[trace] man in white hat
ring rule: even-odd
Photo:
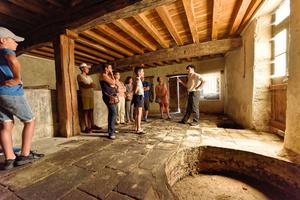
[[[39,158],[43,155],[34,153],[30,150],[35,124],[35,119],[28,103],[24,95],[23,84],[21,80],[20,69],[21,65],[17,59],[15,53],[17,46],[17,42],[22,42],[24,38],[17,36],[12,32],[6,28],[0,26],[0,134],[1,146],[4,153],[5,159],[3,170],[7,170],[12,168],[16,165],[23,165],[31,162],[35,159]],[[22,135],[22,145],[21,154],[17,156],[13,153],[12,135],[12,131],[14,123],[14,116],[21,120],[24,124]]]
[[[94,85],[93,80],[88,74],[91,67],[92,66],[85,64],[87,63],[82,63],[79,67],[81,71],[81,74],[78,74],[77,78],[82,102],[83,116],[84,126],[85,128],[81,131],[84,133],[91,133],[92,129],[97,130],[101,129],[101,128],[95,125],[94,122],[93,112],[94,106],[94,93],[95,83]]]

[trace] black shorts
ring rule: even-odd
[[[148,111],[150,106],[149,96],[148,98],[144,98],[144,107],[145,111]]]
[[[135,107],[144,107],[144,99],[143,95],[133,95],[133,101],[132,99],[134,106]]]

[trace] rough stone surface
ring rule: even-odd
[[[45,199],[114,199],[122,200],[139,199],[151,200],[160,199],[169,200],[176,199],[171,187],[175,183],[184,177],[208,169],[222,170],[229,169],[239,172],[244,171],[250,175],[257,174],[262,179],[270,180],[279,187],[293,192],[291,185],[299,188],[300,182],[295,175],[299,173],[299,167],[300,159],[298,155],[282,149],[283,144],[280,138],[272,134],[250,130],[242,130],[217,128],[216,124],[227,117],[221,116],[206,115],[202,114],[200,127],[191,127],[170,121],[162,120],[152,117],[148,123],[142,123],[146,134],[141,136],[134,133],[132,124],[118,126],[119,132],[116,140],[112,141],[104,138],[102,133],[78,136],[69,139],[61,138],[47,139],[34,144],[37,150],[45,152],[46,157],[29,165],[18,167],[8,171],[0,171],[0,197],[26,200]],[[174,120],[178,121],[181,116],[174,116]]]

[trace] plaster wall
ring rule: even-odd
[[[226,76],[226,88],[225,113],[227,114],[237,122],[247,128],[254,128],[257,130],[269,131],[269,124],[271,104],[269,87],[270,83],[271,66],[270,62],[271,58],[271,47],[270,43],[271,35],[271,15],[265,15],[256,18],[247,28],[242,34],[243,42],[243,48],[227,53],[225,57],[226,69],[225,68]]]
[[[226,90],[225,101],[225,113],[238,123],[242,125],[247,128],[253,128],[252,119],[252,109],[253,87],[253,69],[254,47],[254,38],[256,23],[254,20],[242,36],[243,40],[243,47],[241,48],[227,53],[225,57]]]
[[[200,112],[211,113],[224,113],[224,96],[225,92],[224,83],[225,77],[223,72],[225,63],[224,58],[217,58],[201,61],[197,61],[189,62],[178,64],[162,66],[154,68],[145,69],[145,76],[154,76],[154,88],[158,82],[156,80],[158,76],[163,78],[165,83],[168,83],[168,78],[165,76],[169,75],[182,74],[187,74],[185,67],[189,64],[193,64],[196,68],[195,71],[201,74],[214,72],[218,72],[222,71],[221,76],[221,96],[220,100],[212,101],[200,101]],[[150,112],[159,112],[159,105],[153,102],[150,106]],[[132,71],[121,73],[121,78],[124,82],[127,76],[134,76]]]
[[[290,27],[290,34],[289,57],[289,76],[287,94],[287,108],[286,117],[287,115],[286,124],[286,132],[284,142],[285,147],[294,151],[300,154],[300,125],[299,121],[300,117],[300,109],[299,105],[300,99],[300,86],[299,82],[300,78],[300,46],[299,48],[300,40],[300,17],[299,13],[300,5],[300,0],[291,0],[291,4]]]

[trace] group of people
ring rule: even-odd
[[[105,64],[99,78],[102,90],[103,100],[107,107],[108,111],[108,134],[110,139],[115,139],[117,132],[115,128],[115,124],[135,123],[135,131],[138,135],[145,133],[141,126],[143,111],[144,109],[144,122],[148,120],[151,91],[151,83],[144,80],[144,70],[142,65],[134,69],[135,77],[128,76],[124,83],[120,80],[121,76],[119,72],[113,72],[112,65],[108,64]],[[199,124],[199,113],[200,91],[205,81],[201,77],[199,74],[195,73],[195,67],[192,65],[188,65],[186,69],[188,73],[187,82],[184,82],[178,78],[178,82],[187,88],[188,94],[188,105],[184,116],[180,123],[187,124],[191,114],[194,114],[193,120],[189,125],[195,125]],[[78,80],[82,97],[83,109],[90,109],[85,111],[84,112],[84,116],[85,128],[83,132],[87,133],[92,131],[92,129],[100,129],[93,122],[92,114],[85,114],[88,113],[92,113],[93,103],[94,102],[92,93],[86,92],[95,86],[87,74],[90,67],[84,63],[80,65],[81,73],[78,77]],[[169,96],[167,87],[162,78],[158,76],[155,91],[155,102],[159,103],[161,118],[163,118],[164,110],[167,115],[167,119],[171,119],[169,108]],[[86,98],[87,95],[90,98]]]
[[[2,169],[7,170],[11,168],[29,163],[43,156],[44,155],[31,151],[31,145],[35,124],[35,118],[31,109],[24,95],[23,84],[21,80],[20,69],[20,64],[16,57],[17,42],[22,42],[24,38],[17,36],[12,32],[4,27],[0,27],[0,140],[5,159]],[[144,134],[141,124],[144,107],[145,111],[144,120],[147,121],[149,109],[150,91],[151,83],[144,81],[144,70],[142,65],[134,69],[135,76],[126,78],[125,85],[120,79],[120,73],[114,73],[111,64],[105,64],[100,75],[100,82],[103,100],[107,107],[108,111],[108,134],[110,139],[115,139],[117,132],[115,128],[116,123],[134,122],[135,126],[135,132],[138,134]],[[84,128],[82,131],[88,133],[94,130],[102,129],[95,125],[93,117],[94,101],[94,97],[93,90],[95,86],[91,77],[88,76],[90,66],[84,63],[80,65],[81,73],[77,78],[79,84],[83,110]],[[188,92],[188,104],[185,116],[179,123],[187,124],[191,114],[194,114],[192,125],[199,125],[199,110],[200,90],[205,82],[199,74],[195,73],[195,67],[189,64],[186,68],[188,75],[188,79],[186,83],[178,79],[178,82],[185,86]],[[169,112],[169,97],[166,85],[161,77],[157,78],[158,83],[155,89],[156,97],[155,102],[159,103],[160,107],[161,118],[163,118],[163,109],[167,114],[168,119],[172,119]],[[22,145],[20,155],[15,154],[13,150],[12,135],[12,131],[14,124],[14,116],[21,120],[24,124],[22,135]]]

